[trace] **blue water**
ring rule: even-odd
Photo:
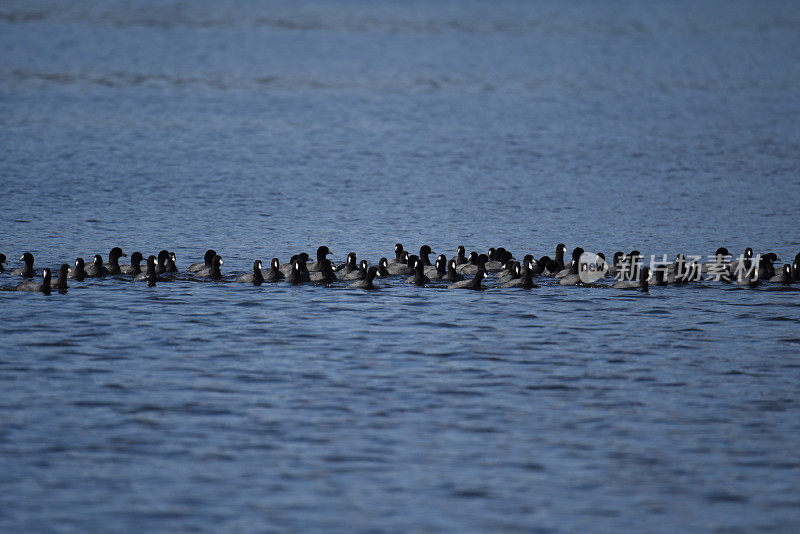
[[[800,293],[768,287],[742,291],[714,282],[631,293],[605,288],[560,287],[547,280],[534,291],[491,289],[480,293],[413,287],[391,278],[376,293],[307,286],[227,284],[253,264],[328,245],[339,262],[352,250],[373,263],[400,241],[413,251],[426,242],[450,257],[460,243],[475,251],[503,245],[520,256],[552,254],[558,242],[611,254],[636,248],[646,255],[711,254],[721,245],[738,254],[748,245],[790,261],[800,249],[800,98],[800,9],[796,2],[482,2],[6,1],[0,5],[0,246],[13,268],[24,250],[34,253],[38,269],[121,247],[128,253],[174,250],[183,269],[213,246],[223,257],[226,282],[175,281],[152,288],[113,278],[72,283],[67,295],[0,292],[0,531],[287,531],[796,532],[800,527]],[[19,282],[3,272],[0,287]]]

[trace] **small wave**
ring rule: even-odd
[[[743,503],[749,500],[746,496],[732,493],[725,491],[717,491],[705,495],[704,498],[708,501],[714,503]]]
[[[43,20],[48,17],[48,13],[41,11],[12,11],[8,12],[0,12],[0,21],[11,23],[18,23],[31,22]]]
[[[499,87],[490,87],[478,80],[468,80],[452,78],[447,76],[388,81],[383,80],[355,79],[344,81],[339,78],[333,80],[260,74],[252,76],[218,74],[202,76],[173,74],[114,71],[97,74],[66,72],[46,72],[22,69],[14,69],[0,73],[0,82],[8,85],[19,84],[100,86],[110,88],[129,88],[133,87],[156,88],[172,87],[177,89],[199,87],[223,91],[232,90],[256,90],[273,89],[279,91],[314,90],[361,90],[372,93],[421,94],[451,89],[467,93],[484,93],[493,91]],[[94,219],[86,222],[101,222]]]

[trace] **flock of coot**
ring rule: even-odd
[[[336,265],[327,257],[332,254],[327,246],[319,246],[314,262],[306,252],[297,254],[283,265],[274,257],[265,271],[261,259],[254,262],[252,271],[236,277],[234,281],[256,285],[281,282],[295,285],[308,283],[323,285],[347,283],[347,287],[369,290],[376,289],[375,279],[404,276],[406,283],[422,286],[430,285],[452,289],[484,290],[484,281],[491,274],[500,288],[516,287],[527,289],[539,287],[535,280],[550,278],[562,285],[602,285],[603,280],[613,276],[612,288],[648,290],[651,285],[688,284],[704,280],[711,280],[754,288],[764,282],[788,285],[800,281],[800,252],[796,255],[792,264],[785,264],[776,271],[775,263],[781,261],[774,252],[756,256],[749,247],[737,259],[723,246],[705,263],[679,253],[672,263],[646,266],[640,252],[616,252],[607,265],[603,253],[591,254],[595,275],[588,278],[580,270],[586,268],[585,250],[580,247],[574,249],[570,260],[565,261],[566,246],[558,243],[553,259],[545,255],[537,259],[529,254],[518,260],[505,247],[491,248],[484,255],[474,251],[467,255],[464,246],[458,246],[455,256],[449,259],[442,253],[431,263],[430,256],[436,254],[429,245],[423,245],[417,254],[410,254],[398,242],[393,259],[381,258],[375,266],[358,259],[354,252],[349,253],[344,263]],[[29,291],[49,294],[53,291],[65,292],[71,280],[80,282],[87,278],[114,276],[147,283],[151,287],[162,281],[182,279],[219,281],[225,279],[221,269],[223,261],[214,249],[206,251],[203,261],[189,266],[184,274],[179,274],[175,253],[164,250],[145,258],[139,251],[131,253],[129,265],[120,265],[120,258],[128,256],[118,246],[109,251],[107,263],[99,253],[88,266],[80,256],[72,266],[62,263],[55,278],[49,268],[42,269],[41,278],[37,278],[33,255],[26,251],[21,257],[22,267],[6,272],[7,257],[0,253],[0,272],[29,279],[17,284],[4,284],[3,290]]]

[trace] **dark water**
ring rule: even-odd
[[[637,248],[646,254],[709,254],[723,245],[738,253],[748,246],[790,260],[799,249],[800,197],[800,10],[796,2],[302,2],[5,2],[0,7],[0,249],[13,261],[28,249],[41,269],[121,246],[126,252],[174,249],[183,268],[211,245],[224,256],[226,275],[249,271],[253,261],[329,245],[338,261],[351,249],[374,263],[399,241],[414,249],[426,242],[450,257],[459,243],[471,250],[503,245],[518,253],[551,254],[557,242],[607,252]],[[0,531],[291,531],[796,532],[800,526],[800,299],[795,291],[736,290],[717,284],[651,289],[649,294],[545,285],[534,291],[451,292],[388,281],[375,294],[331,288],[176,281],[153,288],[112,279],[73,283],[66,296],[0,292]],[[0,286],[18,281],[0,273]]]

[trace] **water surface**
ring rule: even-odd
[[[340,262],[351,249],[374,263],[400,241],[413,251],[426,242],[451,257],[459,243],[479,252],[500,244],[520,255],[551,255],[558,242],[607,253],[637,248],[646,254],[711,254],[720,245],[741,253],[747,245],[789,261],[800,249],[800,128],[800,12],[794,2],[575,2],[232,2],[4,2],[0,9],[0,250],[12,260],[31,250],[40,269],[122,246],[126,252],[174,249],[183,268],[212,246],[223,255],[226,275],[249,271],[254,259],[282,258],[326,243]],[[375,293],[329,288],[177,281],[152,287],[111,279],[73,283],[66,296],[0,292],[0,528],[11,531],[516,531],[795,532],[800,524],[800,350],[798,292],[736,289],[717,284],[652,289],[649,294],[544,285],[533,292],[493,289],[478,293],[411,287],[392,279]],[[0,273],[0,286],[18,281]]]

